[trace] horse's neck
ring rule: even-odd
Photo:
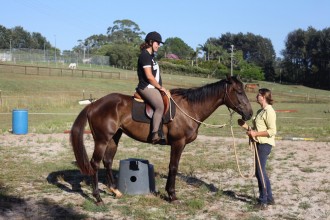
[[[217,110],[217,108],[223,104],[223,97],[214,97],[214,98],[206,100],[205,101],[203,104],[198,107],[194,108],[195,109],[199,108],[200,109],[196,112],[199,112],[199,116],[198,116],[200,121],[203,121],[207,119],[213,112]]]
[[[186,101],[186,104],[180,105],[185,108],[186,108],[187,113],[192,117],[200,121],[203,121],[207,119],[217,108],[223,104],[224,104],[224,92],[218,92],[219,95],[209,96],[202,101],[200,102],[192,102]]]

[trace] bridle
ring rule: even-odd
[[[242,106],[241,105],[240,103],[238,106],[233,103],[228,94],[228,85],[226,84],[228,84],[226,81],[225,86],[225,92],[223,100],[224,100],[224,104],[226,101],[226,96],[232,106],[238,111],[239,109],[238,107]],[[227,105],[227,107],[230,113],[231,118],[232,116],[235,112],[236,111],[232,111]]]

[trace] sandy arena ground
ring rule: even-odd
[[[272,167],[272,171],[270,177],[272,183],[274,196],[276,201],[276,205],[270,206],[268,210],[259,212],[260,217],[266,219],[330,219],[330,143],[324,142],[294,141],[283,140],[277,142],[277,146],[272,150],[273,157],[269,162]],[[80,201],[85,199],[79,194],[68,193],[64,192],[59,194],[49,195],[41,201],[37,194],[22,201],[18,199],[10,201],[0,200],[0,219],[43,219],[42,213],[35,214],[35,208],[39,208],[45,203],[55,203],[52,207],[54,216],[62,210],[64,216],[70,211],[60,209],[56,204],[61,203],[67,199]],[[33,134],[23,135],[18,137],[11,134],[5,134],[0,136],[0,147],[21,146],[31,145],[31,156],[35,155],[44,150],[47,150],[48,154],[55,156],[63,152],[63,141],[68,140],[68,134]],[[226,219],[244,219],[244,215],[242,212],[242,207],[246,198],[239,198],[240,195],[233,195],[238,198],[225,203],[222,201],[216,202],[207,208],[209,212],[217,210],[227,210]],[[196,173],[196,177],[206,183],[213,184],[216,188],[220,178],[222,180],[221,184],[227,186],[228,190],[240,181],[246,181],[238,178],[226,178],[226,174],[222,173],[216,173],[211,171],[206,173]],[[233,140],[229,138],[215,137],[208,137],[200,135],[196,141],[202,142],[206,140],[215,147],[219,140],[225,141],[229,143]],[[118,213],[112,213],[110,217],[102,213],[92,214],[93,219],[130,219],[124,218]],[[205,212],[199,212],[194,219],[203,219],[211,217],[205,216]],[[26,186],[22,182],[22,191],[30,189],[34,187],[33,185]],[[48,139],[59,140],[50,142],[46,149],[44,142]],[[220,152],[226,153],[227,149],[218,147]],[[237,142],[245,142],[246,140],[237,139]],[[0,183],[6,183],[6,180],[0,179]],[[43,158],[39,156],[40,163],[42,163]],[[109,196],[108,200],[116,200]],[[46,219],[52,219],[47,216]]]

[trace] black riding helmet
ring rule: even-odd
[[[146,35],[145,42],[149,42],[150,40],[155,41],[159,43],[165,44],[164,43],[163,41],[162,43],[162,38],[160,34],[158,32],[154,31],[152,32],[151,32]]]

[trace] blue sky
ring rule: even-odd
[[[12,28],[16,26],[22,26],[27,32],[40,32],[53,45],[62,50],[70,50],[77,45],[77,40],[83,40],[94,34],[106,34],[107,28],[113,25],[114,20],[130,19],[139,25],[140,29],[146,33],[156,30],[162,35],[164,40],[170,37],[179,37],[194,49],[200,44],[204,44],[209,37],[218,37],[228,32],[235,34],[248,32],[268,38],[272,41],[276,54],[280,56],[279,52],[284,49],[284,43],[288,33],[299,28],[306,30],[310,25],[319,30],[330,27],[330,0],[275,0],[271,1],[253,0],[239,0],[235,1],[211,0],[198,1],[186,0],[168,0],[164,1],[126,0],[115,1],[109,0],[22,0],[0,0],[1,9],[0,16],[0,24],[8,28]]]

